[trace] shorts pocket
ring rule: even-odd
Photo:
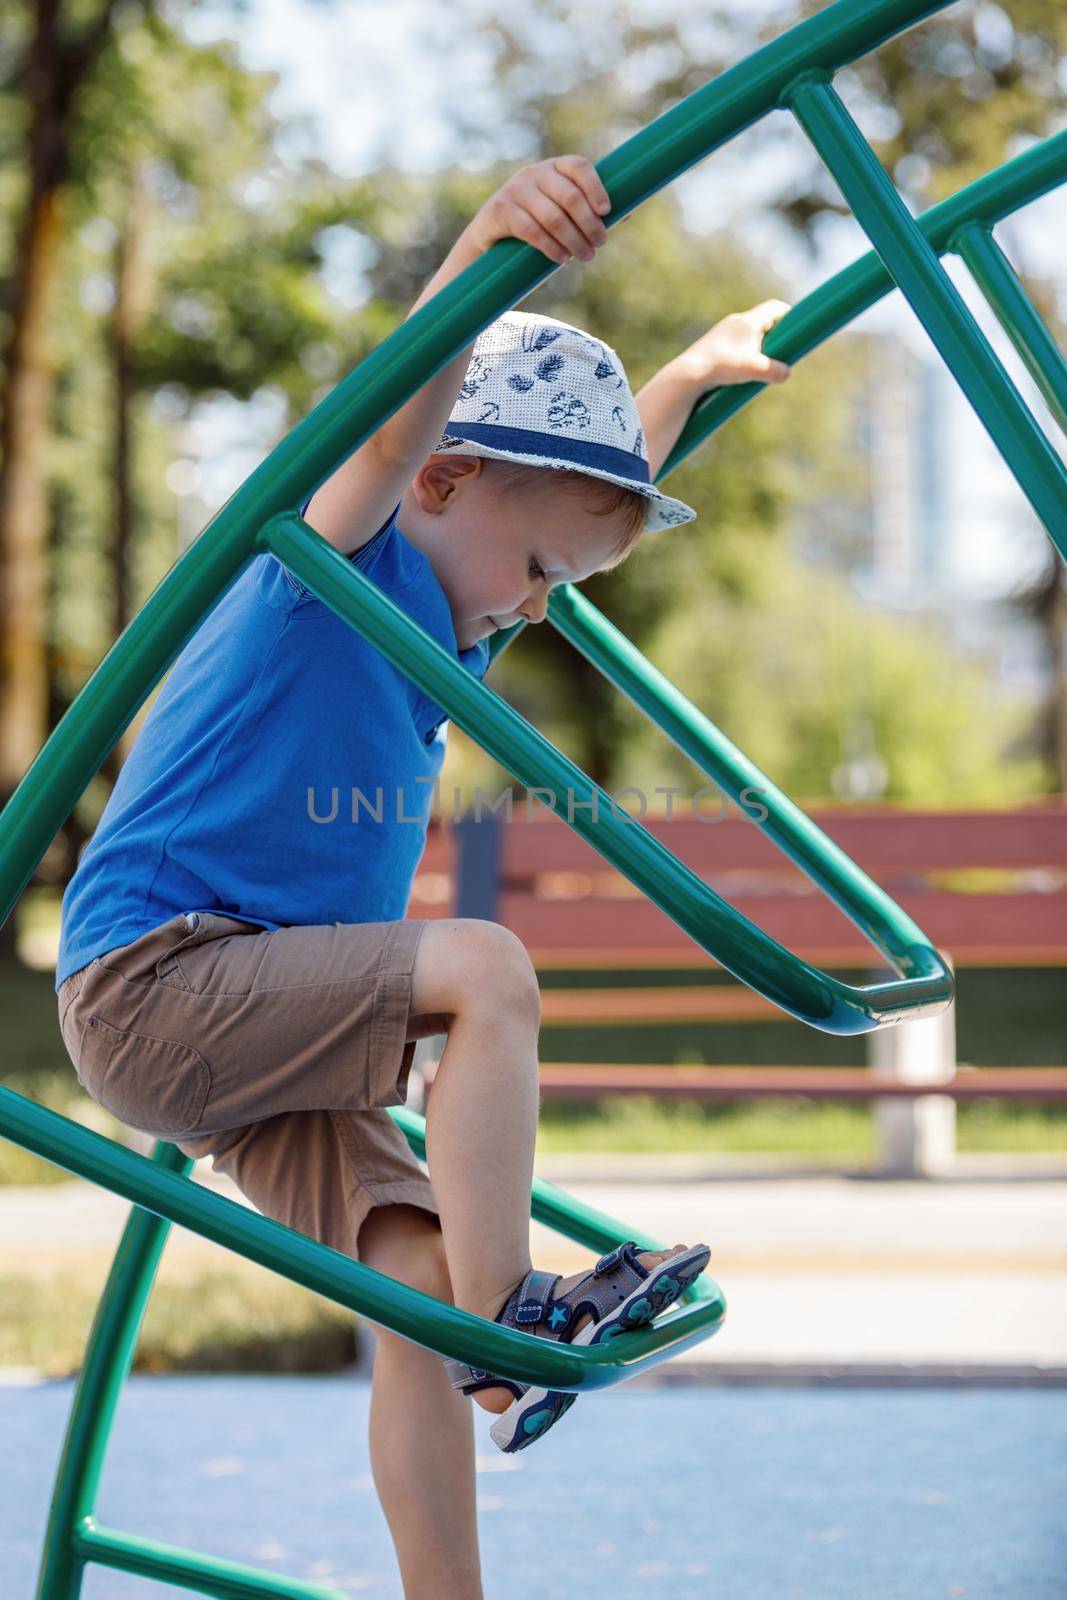
[[[202,1115],[211,1084],[211,1071],[203,1055],[188,1045],[114,1027],[98,1016],[88,1015],[83,1032],[77,1068],[81,1082],[96,1101],[126,1125],[168,1139],[194,1130]]]
[[[195,943],[200,943],[204,936],[201,930],[202,916],[194,912],[180,915],[172,920],[179,930],[185,929],[183,935],[169,944],[164,954],[154,962],[154,969],[157,980],[164,985],[188,992],[190,987],[178,957],[178,952]]]
[[[251,955],[242,963],[235,963],[234,936],[241,936],[256,949],[261,949],[254,938],[249,941],[249,936],[262,934],[265,930],[258,924],[220,914],[191,912],[174,920],[187,931],[172,943],[154,964],[157,983],[186,993],[208,994],[216,991],[216,969],[224,958],[228,978],[221,992],[245,993],[251,985],[258,960]]]

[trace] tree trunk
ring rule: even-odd
[[[107,0],[95,21],[72,38],[62,38],[59,0],[37,0],[34,31],[23,72],[13,76],[25,83],[30,107],[28,149],[29,183],[25,209],[17,234],[14,272],[5,297],[10,310],[9,333],[0,357],[0,792],[2,808],[39,752],[46,735],[49,702],[46,617],[48,512],[45,461],[53,378],[46,332],[62,237],[62,197],[69,166],[74,100],[79,87],[109,37],[115,0]],[[10,914],[0,926],[0,960],[14,953],[15,918]]]
[[[136,503],[133,460],[133,406],[137,390],[135,363],[136,340],[150,309],[154,283],[147,243],[150,227],[151,197],[146,164],[140,164],[133,175],[124,231],[120,236],[116,256],[116,299],[110,332],[114,393],[114,446],[115,480],[114,521],[109,553],[112,582],[111,634],[117,640],[131,620],[130,571],[136,520]],[[112,783],[116,780],[131,736],[128,729],[109,754],[102,769]]]

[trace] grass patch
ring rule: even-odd
[[[536,1150],[542,1154],[619,1153],[717,1153],[807,1156],[828,1162],[874,1163],[877,1151],[872,1107],[849,1103],[817,1102],[798,1096],[717,1104],[634,1095],[588,1100],[542,1100]],[[957,1146],[961,1153],[1067,1154],[1067,1107],[979,1100],[960,1105],[957,1114]],[[78,1087],[71,1071],[53,1074],[21,1075],[7,1080],[10,1086],[87,1126],[121,1141],[125,1130]],[[0,1185],[68,1182],[69,1173],[0,1137]]]
[[[266,1272],[211,1269],[182,1280],[161,1280],[152,1291],[133,1367],[142,1372],[295,1373],[336,1371],[352,1363],[357,1353],[358,1319],[349,1311]],[[3,1275],[0,1279],[4,1316],[0,1324],[0,1366],[27,1366],[54,1376],[66,1376],[79,1369],[101,1288],[100,1280],[79,1279],[66,1272],[45,1276]]]
[[[743,1102],[735,1105],[709,1106],[693,1101],[662,1101],[651,1095],[632,1095],[590,1101],[542,1102],[537,1150],[546,1154],[591,1152],[645,1153],[722,1152],[810,1154],[857,1159],[874,1158],[872,1120],[862,1107],[830,1103],[818,1105],[791,1099]]]
[[[1067,1153],[1067,1107],[1034,1105],[1021,1102],[1013,1104],[994,1100],[978,1100],[957,1108],[957,1146],[963,1152]]]
[[[592,1152],[645,1153],[762,1153],[824,1157],[862,1163],[875,1161],[874,1115],[870,1106],[806,1100],[801,1096],[745,1101],[724,1105],[685,1101],[662,1101],[653,1096],[635,1095],[588,1101],[543,1101],[538,1132],[537,1152],[546,1154]],[[960,1105],[957,1116],[957,1148],[963,1152],[1067,1153],[1067,1108],[1012,1104],[991,1100]]]

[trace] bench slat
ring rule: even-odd
[[[817,808],[810,811],[811,820],[866,870],[876,876],[888,871],[938,871],[974,867],[1020,869],[1067,865],[1067,806],[1054,799],[1007,811],[953,811],[922,813],[896,808]],[[786,869],[798,872],[756,825],[735,812],[722,821],[702,821],[684,817],[647,819],[642,825],[695,870]],[[506,876],[527,877],[546,869],[592,872],[607,866],[598,852],[560,817],[536,814],[526,823],[523,803],[516,803],[513,823],[502,828],[502,867]],[[706,812],[715,817],[717,805],[709,800]]]
[[[1017,951],[1031,961],[1067,960],[1067,893],[966,895],[937,892],[898,895],[898,901],[938,948],[949,951],[957,965],[972,959],[981,961],[989,951]],[[640,949],[679,952],[694,949],[693,942],[666,914],[645,898],[605,898],[547,899],[511,892],[501,897],[500,918],[536,956],[558,952],[562,944],[570,951],[596,951],[612,956]],[[783,945],[811,960],[815,952],[834,951],[847,957],[865,954],[872,967],[878,958],[861,933],[824,897],[815,893],[790,896],[741,896],[733,904]]]
[[[789,1015],[765,998],[743,987],[717,986],[708,988],[680,987],[593,989],[548,989],[542,991],[542,1024],[550,1026],[571,1024],[594,1025],[680,1023],[711,1021],[791,1021]]]
[[[585,1099],[618,1094],[649,1094],[717,1100],[793,1095],[817,1099],[872,1100],[886,1098],[910,1098],[938,1093],[962,1101],[985,1097],[1046,1102],[1067,1101],[1067,1068],[968,1069],[945,1083],[911,1083],[877,1078],[865,1068],[758,1067],[677,1065],[542,1063],[540,1069],[542,1095]]]

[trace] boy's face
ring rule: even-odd
[[[402,532],[429,560],[449,602],[458,646],[462,651],[498,629],[526,620],[537,624],[545,618],[550,589],[565,581],[579,582],[609,564],[624,528],[619,519],[588,510],[577,495],[553,493],[552,480],[547,477],[545,490],[497,490],[484,458],[435,454],[424,464],[404,494],[397,520]]]

